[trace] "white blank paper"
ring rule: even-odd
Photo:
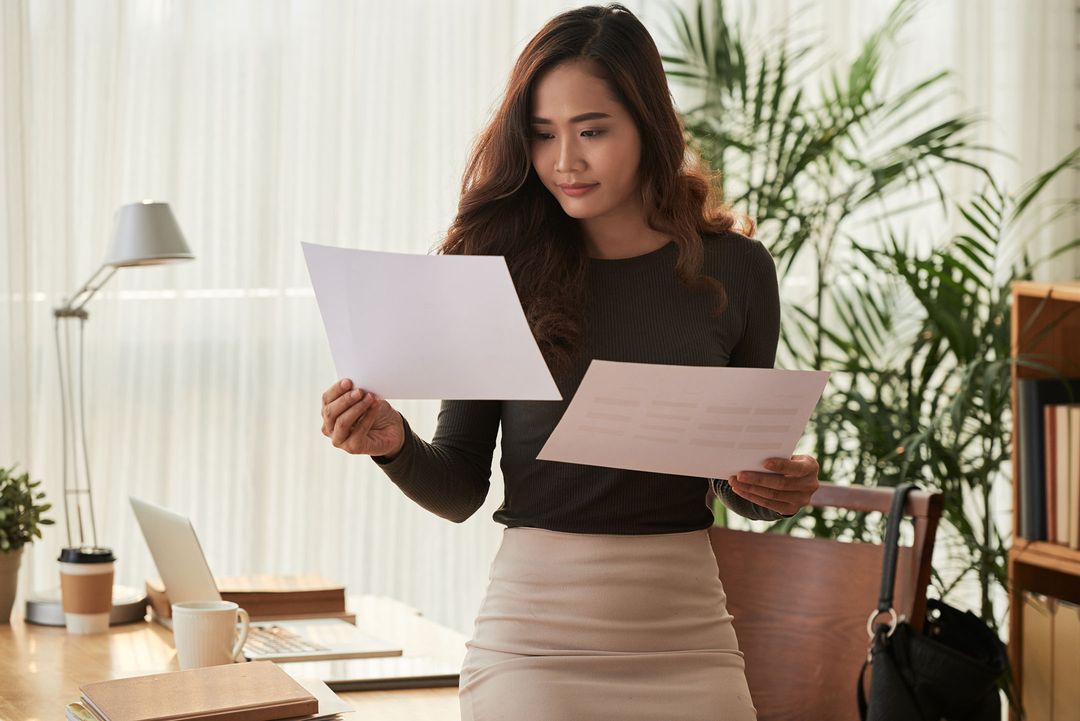
[[[661,365],[593,360],[565,413],[540,452],[537,459],[711,478],[725,478],[743,470],[765,471],[762,462],[771,457],[790,458],[823,391],[830,373],[823,371]]]
[[[562,399],[527,323],[503,256],[421,255],[371,251],[301,243],[338,375],[387,399],[478,399],[557,400]]]

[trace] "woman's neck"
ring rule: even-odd
[[[580,221],[582,225],[586,252],[589,257],[601,259],[619,259],[640,256],[664,247],[671,239],[668,235],[652,229],[648,226],[640,213],[624,213],[624,214],[584,219]]]

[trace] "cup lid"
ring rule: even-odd
[[[115,557],[111,549],[103,547],[91,546],[82,546],[80,547],[68,547],[62,549],[58,561],[66,563],[106,563],[116,561]]]

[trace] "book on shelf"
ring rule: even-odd
[[[265,661],[215,666],[104,681],[80,686],[82,708],[101,721],[275,721],[317,716],[320,708],[319,699],[273,662]],[[69,707],[68,714],[78,718],[78,709]]]
[[[1061,506],[1056,490],[1058,485],[1056,480],[1057,468],[1057,452],[1056,415],[1054,405],[1048,405],[1043,408],[1043,448],[1045,473],[1044,479],[1047,514],[1047,539],[1056,542],[1058,530],[1058,510]]]
[[[1021,656],[1022,701],[1027,721],[1046,721],[1077,718],[1080,707],[1080,685],[1075,682],[1080,676],[1080,605],[1041,594],[1024,591],[1021,620],[1023,644]]]
[[[1047,438],[1047,406],[1070,403],[1080,399],[1080,379],[1047,379],[1021,378],[1016,381],[1017,459],[1017,482],[1020,499],[1020,535],[1030,541],[1046,541],[1054,539],[1050,534],[1051,496],[1053,494],[1054,531],[1058,531],[1056,521],[1060,513],[1076,513],[1076,503],[1068,504],[1063,508],[1058,506],[1058,496],[1050,492],[1050,486],[1056,488],[1055,478],[1048,477],[1048,446],[1053,444],[1056,450],[1057,437]]]
[[[1080,450],[1080,403],[1067,404],[1049,404],[1044,407],[1044,436],[1045,490],[1047,501],[1047,540],[1052,543],[1076,549],[1080,540]]]
[[[1071,548],[1080,550],[1080,405],[1070,405],[1069,410],[1069,451],[1068,455],[1069,473],[1069,499],[1071,518],[1068,544]]]
[[[1055,543],[1076,548],[1077,528],[1080,524],[1080,499],[1077,494],[1080,489],[1080,429],[1080,404],[1050,404],[1044,407],[1044,427],[1048,540]],[[1077,443],[1073,445],[1073,435],[1077,435]]]
[[[345,587],[317,575],[287,576],[258,575],[242,577],[223,577],[214,579],[223,600],[235,602],[247,611],[253,620],[281,620],[285,619],[338,617],[355,622],[355,616],[348,613],[346,606]],[[144,583],[149,603],[155,615],[165,619],[171,618],[171,607],[162,581],[158,578],[150,578]]]
[[[1051,721],[1051,617],[1052,609],[1046,598],[1026,591],[1023,595],[1024,604],[1021,618],[1023,641],[1021,660],[1022,688],[1021,701],[1028,721]]]

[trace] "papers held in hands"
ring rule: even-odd
[[[539,460],[559,461],[670,474],[724,478],[743,470],[767,471],[761,463],[769,457],[790,458],[831,373],[824,371],[661,365],[593,360],[563,417],[538,455]]]
[[[561,400],[560,394],[528,326],[503,256],[420,255],[370,251],[301,243],[338,376],[388,399],[446,399]]]

